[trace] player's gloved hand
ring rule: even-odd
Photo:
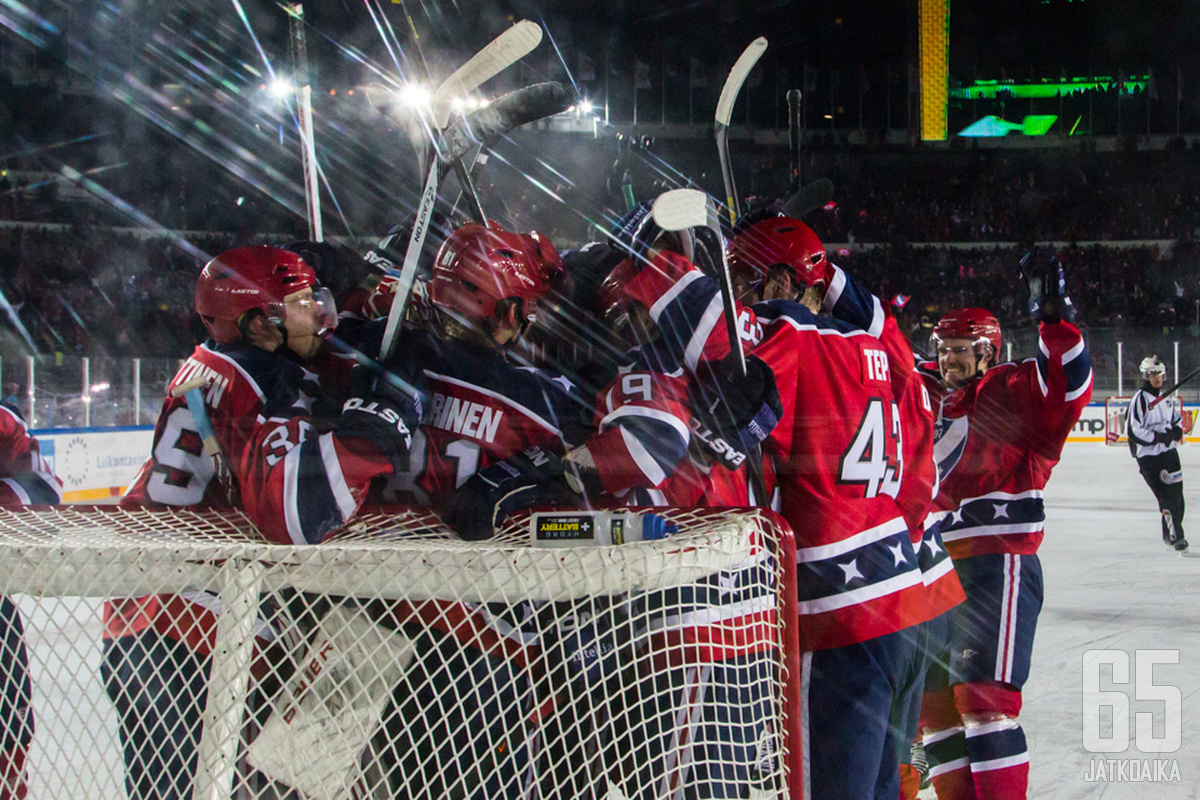
[[[635,261],[643,263],[649,249],[662,233],[662,229],[655,224],[651,215],[652,205],[651,201],[642,201],[623,216],[609,232],[610,237],[614,240],[618,248],[634,256]]]
[[[474,474],[448,497],[440,511],[443,520],[464,539],[473,541],[490,538],[510,514],[522,509],[538,506],[581,506],[580,498],[569,489],[563,478],[563,465],[560,458],[537,447],[531,447],[521,453],[490,465]]]
[[[693,414],[693,431],[707,451],[724,467],[733,471],[742,464],[749,453],[770,435],[782,415],[782,407],[774,375],[766,363],[752,355],[746,356],[747,376],[741,378],[734,353],[732,354],[719,362],[703,362],[697,372],[689,388],[690,403]]]
[[[334,436],[340,440],[357,440],[383,452],[392,463],[394,471],[398,473],[408,470],[408,455],[412,442],[412,433],[419,425],[423,415],[425,399],[424,383],[419,373],[400,375],[393,371],[359,364],[350,371],[350,396],[343,405],[343,409],[334,429]]]
[[[338,263],[337,250],[330,242],[306,240],[299,240],[288,243],[283,248],[300,256],[315,272],[320,283],[327,285],[336,285],[341,272]]]
[[[1035,247],[1024,254],[1019,263],[1018,274],[1025,284],[1028,295],[1028,305],[1031,318],[1053,324],[1062,320],[1073,321],[1076,311],[1066,291],[1064,268],[1056,254],[1050,249]]]
[[[1182,441],[1183,437],[1183,431],[1182,426],[1177,424],[1178,425],[1173,426],[1170,432],[1172,437],[1172,441]]]

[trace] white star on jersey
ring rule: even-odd
[[[854,559],[846,564],[838,564],[839,568],[845,573],[845,584],[849,584],[853,580],[857,578],[865,580],[865,576],[860,572],[857,566],[857,559]]]
[[[1008,509],[1008,502],[1000,503],[993,504],[994,510],[994,519],[1005,518],[1009,518]]]
[[[925,546],[929,549],[931,556],[935,556],[943,549],[938,546],[936,539],[931,537],[924,542]]]
[[[958,524],[963,522],[963,512],[961,508],[957,509],[949,515],[950,524]]]
[[[895,560],[895,566],[899,566],[907,562],[907,558],[903,551],[903,544],[901,543],[894,546],[888,546],[892,553]]]

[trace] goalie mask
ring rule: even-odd
[[[763,284],[773,267],[780,266],[786,267],[794,289],[799,292],[822,283],[826,288],[829,283],[828,271],[829,267],[825,247],[812,229],[799,220],[787,217],[770,217],[750,226],[736,235],[728,248],[728,258],[731,274],[738,277],[744,285],[755,288]]]
[[[489,227],[470,222],[456,230],[441,247],[434,265],[430,293],[434,306],[461,322],[484,327],[493,316],[500,300],[520,299],[525,323],[534,319],[536,301],[547,292],[553,279],[562,271],[562,261],[548,240],[536,234],[523,235],[505,231],[493,222]]]
[[[232,249],[223,253],[206,264],[198,279],[195,291],[195,307],[211,337],[218,343],[236,343],[243,340],[243,324],[249,311],[260,310],[272,324],[283,329],[286,318],[286,297],[311,287],[313,291],[313,301],[321,307],[324,323],[321,333],[336,326],[336,311],[332,296],[327,289],[319,286],[314,271],[298,254],[279,248],[267,246],[252,246]]]
[[[1140,372],[1143,378],[1148,381],[1154,375],[1159,375],[1165,378],[1166,372],[1166,366],[1156,355],[1152,355],[1143,359],[1139,367]]]

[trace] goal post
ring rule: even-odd
[[[604,547],[531,547],[526,520],[514,519],[490,542],[461,542],[426,509],[380,509],[361,516],[349,530],[317,546],[266,544],[240,512],[66,506],[0,509],[0,588],[20,609],[33,689],[34,732],[26,773],[31,798],[123,797],[130,745],[168,762],[170,743],[138,741],[135,722],[115,709],[135,704],[117,669],[101,670],[103,637],[121,632],[186,639],[200,656],[206,702],[191,709],[200,720],[193,767],[174,776],[195,798],[517,798],[594,797],[600,799],[704,796],[799,797],[799,685],[794,539],[786,523],[771,511],[657,509],[680,527],[667,539]],[[15,677],[15,653],[5,653],[0,665],[5,682]],[[170,660],[147,665],[164,682],[170,677]]]

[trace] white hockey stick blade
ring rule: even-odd
[[[490,140],[525,124],[566,111],[576,100],[575,93],[560,82],[546,82],[531,85],[508,93],[494,100],[485,107],[455,120],[446,130],[442,137],[442,149],[439,157],[447,163],[462,157],[475,146],[487,144]]]
[[[433,105],[433,122],[436,129],[440,130],[446,127],[451,113],[453,100],[473,90],[536,48],[544,34],[538,24],[528,20],[518,22],[498,36],[447,78],[438,88]]]
[[[678,231],[706,225],[708,220],[708,199],[706,194],[698,189],[682,188],[669,191],[659,195],[654,201],[651,213],[656,225],[666,231]]]
[[[766,37],[758,37],[746,47],[731,69],[721,92],[715,114],[715,121],[721,125],[729,126],[735,102],[748,75],[767,48],[768,44]]]

